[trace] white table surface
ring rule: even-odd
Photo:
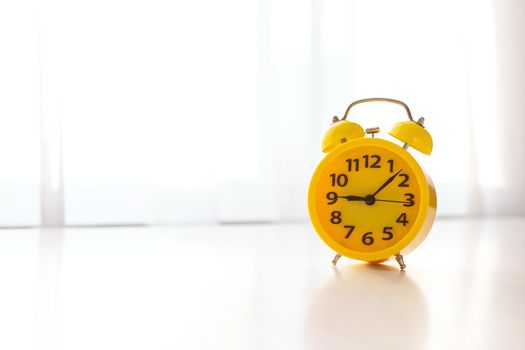
[[[342,258],[335,270],[330,264],[333,254],[319,239],[308,224],[103,228],[34,229],[0,230],[0,349],[87,349],[91,350],[116,349],[502,349],[525,349],[525,219],[453,220],[438,221],[427,239],[416,251],[405,257],[406,273],[401,273],[394,262],[376,267]]]

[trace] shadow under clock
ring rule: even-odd
[[[307,316],[306,335],[311,349],[401,349],[406,350],[424,348],[429,322],[428,308],[423,294],[418,286],[406,273],[388,265],[374,264],[359,264],[339,267],[334,267],[334,276],[314,297]]]

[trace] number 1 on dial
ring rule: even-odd
[[[394,168],[394,161],[395,160],[391,159],[389,160],[388,160],[390,172],[392,173]]]

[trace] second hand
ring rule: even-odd
[[[379,199],[375,199],[375,201],[386,202],[399,203],[406,204],[410,204],[410,202],[401,201],[391,200]]]

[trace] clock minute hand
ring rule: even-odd
[[[400,169],[399,171],[387,179],[372,195],[373,196],[375,196],[382,190],[392,182],[403,169]]]

